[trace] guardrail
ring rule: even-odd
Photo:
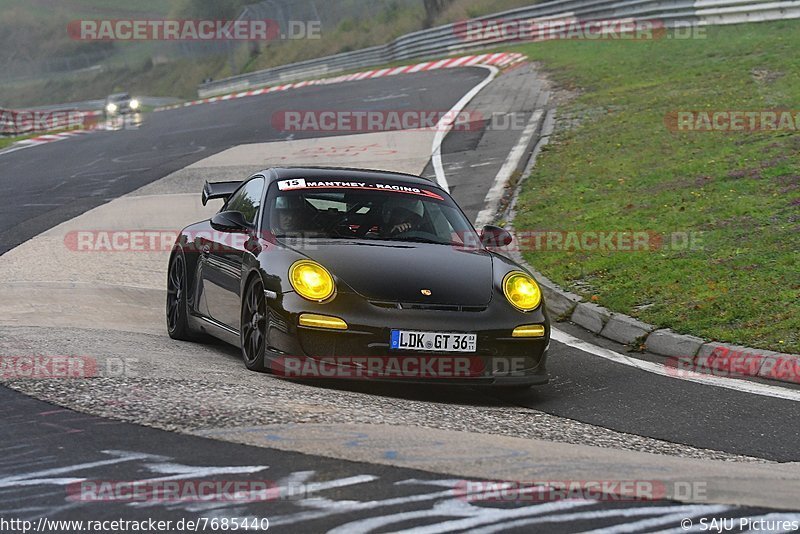
[[[627,21],[657,21],[665,27],[733,24],[795,18],[800,18],[800,0],[772,1],[768,0],[624,0],[616,2],[605,0],[555,0],[471,19],[472,24],[488,24],[494,21],[525,23],[534,20],[538,23],[549,21],[553,24],[569,21],[613,21],[620,23]],[[201,84],[198,88],[198,95],[202,98],[260,87],[267,85],[329,75],[404,60],[453,54],[518,41],[516,37],[505,34],[494,36],[489,31],[476,38],[464,38],[465,22],[441,26],[404,35],[387,44],[281,66]]]

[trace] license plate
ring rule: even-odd
[[[476,352],[477,335],[465,333],[445,333],[399,330],[392,330],[390,348],[398,350],[429,351],[452,352]]]

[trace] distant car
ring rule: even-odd
[[[502,228],[487,225],[479,235],[449,194],[428,179],[399,173],[331,168],[270,168],[242,182],[205,183],[202,201],[225,199],[224,207],[211,219],[183,228],[171,253],[168,269],[166,319],[170,337],[187,341],[204,332],[240,347],[247,369],[271,370],[288,377],[305,368],[313,378],[330,377],[429,380],[463,384],[524,387],[548,382],[545,366],[551,328],[540,288],[527,269],[491,249],[511,243],[511,235]],[[394,362],[395,369],[383,368],[381,362]],[[461,361],[460,371],[447,365]]]
[[[133,98],[127,93],[110,94],[106,99],[104,109],[105,115],[109,117],[137,112],[140,107],[140,103],[137,99]]]

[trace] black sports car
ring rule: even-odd
[[[171,254],[168,273],[167,324],[170,337],[189,341],[204,332],[241,347],[246,366],[253,370],[270,370],[288,377],[411,379],[415,381],[445,380],[449,383],[524,386],[548,382],[545,365],[551,331],[541,292],[533,277],[521,266],[491,249],[511,243],[511,235],[501,228],[487,225],[479,235],[447,192],[424,178],[399,173],[333,168],[274,168],[255,174],[243,182],[205,183],[202,200],[225,199],[224,207],[211,219],[190,226],[181,231]]]

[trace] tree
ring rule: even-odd
[[[424,0],[424,5],[426,13],[426,17],[424,21],[425,27],[430,27],[433,23],[435,19],[452,0]]]

